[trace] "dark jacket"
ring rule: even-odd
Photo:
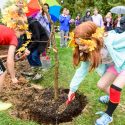
[[[49,38],[46,32],[46,31],[42,26],[36,19],[30,18],[28,20],[29,26],[29,30],[32,34],[32,38],[31,39],[32,41],[28,47],[28,50],[32,52],[37,49],[38,49],[39,53],[40,53],[44,52],[47,46]]]
[[[119,33],[125,32],[125,16],[123,16],[120,21],[120,27],[116,27],[115,30],[118,34]]]
[[[104,21],[104,26],[108,27],[107,26],[107,18],[105,16]],[[111,17],[111,20],[109,24],[110,27],[113,27],[113,19]]]
[[[83,23],[81,22],[92,21],[92,19],[91,15],[89,16],[87,16],[87,13],[91,11],[86,11],[86,15],[85,16],[81,18],[80,22]]]

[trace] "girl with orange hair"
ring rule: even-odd
[[[75,74],[70,84],[70,90],[68,95],[68,99],[66,103],[68,104],[74,99],[76,90],[77,90],[81,82],[85,77],[89,71],[96,69],[98,73],[103,77],[99,80],[98,85],[103,84],[103,85],[105,89],[101,88],[110,95],[108,105],[108,107],[104,114],[98,119],[97,119],[95,124],[98,125],[109,125],[113,120],[112,115],[114,111],[118,105],[120,101],[121,90],[125,85],[124,80],[125,82],[125,76],[124,78],[125,72],[125,53],[124,55],[125,49],[125,41],[124,43],[125,36],[125,32],[124,32],[120,34],[116,33],[115,31],[111,31],[104,35],[104,31],[96,26],[93,22],[87,22],[83,23],[78,26],[71,35],[72,38],[69,45],[75,47],[73,55],[73,63],[76,67],[82,60],[80,68],[77,69]],[[112,85],[110,86],[111,81]],[[124,30],[125,31],[125,27]]]

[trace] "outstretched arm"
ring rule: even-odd
[[[75,92],[76,92],[80,85],[80,84],[87,74],[89,70],[89,62],[82,62],[80,67],[77,69],[73,78],[71,81],[70,86],[70,91]]]
[[[68,96],[68,98],[66,102],[67,105],[71,103],[72,99],[73,101],[75,97],[75,92],[76,92],[80,85],[80,84],[87,74],[89,69],[89,62],[82,62],[80,67],[77,69],[75,74],[70,84],[70,90]]]

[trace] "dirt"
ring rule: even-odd
[[[10,113],[13,117],[16,117],[25,120],[30,120],[35,121],[40,124],[44,123],[45,124],[53,124],[53,125],[61,123],[66,122],[72,121],[72,119],[80,114],[84,108],[86,106],[87,102],[86,96],[77,93],[76,96],[75,100],[67,107],[63,106],[61,110],[62,110],[61,114],[59,113],[58,112],[59,107],[64,104],[67,98],[68,89],[59,89],[59,99],[55,101],[54,98],[54,92],[52,88],[43,89],[41,86],[30,84],[26,81],[24,77],[20,76],[19,80],[20,82],[16,85],[12,85],[9,75],[6,78],[6,85],[3,89],[3,91],[4,92],[0,93],[0,99],[1,99],[5,102],[11,102],[13,105],[13,107]]]
[[[68,106],[66,108],[65,104],[67,97],[68,91],[70,90],[66,89],[59,89],[59,99],[55,101],[54,98],[54,92],[53,88],[48,88],[44,89],[40,86],[33,86],[35,85],[29,83],[21,74],[20,72],[21,70],[25,70],[29,68],[27,61],[24,61],[20,62],[16,62],[16,68],[17,76],[20,82],[19,83],[15,85],[11,83],[11,80],[9,75],[6,76],[5,86],[4,86],[3,90],[0,94],[0,99],[4,101],[5,102],[11,102],[13,105],[12,110],[10,110],[10,114],[14,117],[16,117],[25,120],[30,120],[35,121],[40,124],[44,123],[45,124],[53,124],[53,125],[61,123],[66,122],[72,121],[72,119],[80,114],[84,108],[86,106],[87,102],[86,96],[82,95],[83,94],[76,93],[76,97],[74,101]],[[61,111],[62,111],[60,114],[59,110],[60,106],[62,108]]]
[[[6,55],[8,50],[8,46],[1,46],[0,44],[0,55]]]
[[[59,99],[55,101],[54,98],[54,93],[52,88],[43,89],[37,88],[35,88],[31,85],[27,83],[27,84],[20,83],[20,84],[16,86],[12,86],[9,88],[4,88],[4,90],[2,94],[0,94],[0,98],[4,101],[11,102],[14,106],[12,111],[11,114],[12,115],[19,118],[26,120],[32,120],[37,122],[40,124],[44,123],[47,124],[58,124],[60,123],[72,121],[73,117],[75,117],[79,115],[82,111],[86,105],[87,101],[85,96],[84,95],[76,94],[76,99],[67,107],[63,107],[65,108],[61,110],[65,110],[61,113],[62,114],[58,113],[58,109],[60,105],[64,104],[67,98],[67,96],[68,90],[64,89],[59,89]]]

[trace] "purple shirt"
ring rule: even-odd
[[[75,26],[77,26],[81,23],[79,19],[78,21],[76,18],[75,22]]]
[[[45,29],[48,35],[50,35],[50,24],[48,20],[47,16],[41,14],[41,12],[38,12],[35,16],[35,20],[36,18],[38,22],[39,20],[39,22]]]

